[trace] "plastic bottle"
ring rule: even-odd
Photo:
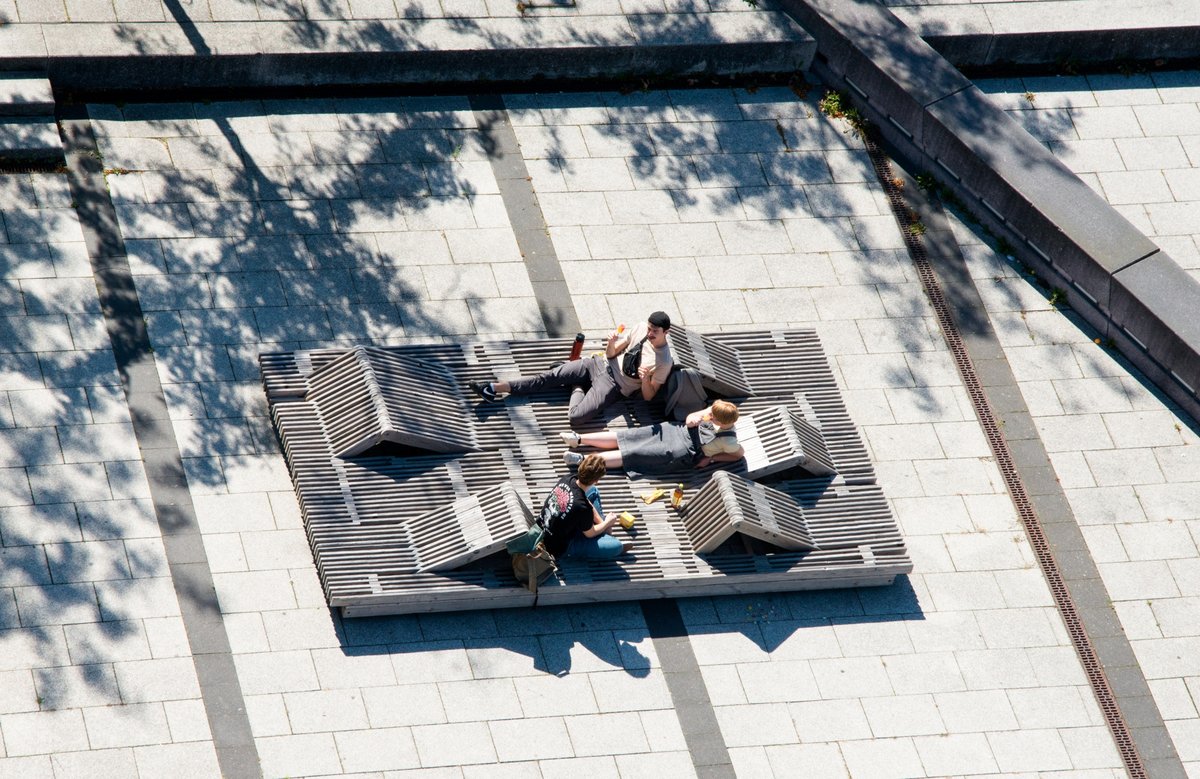
[[[585,335],[582,333],[577,333],[572,346],[569,358],[571,362],[580,358],[585,339]]]
[[[671,503],[673,508],[680,508],[682,504],[684,495],[683,485],[681,484],[677,484],[671,495]]]

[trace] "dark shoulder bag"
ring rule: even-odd
[[[643,347],[649,337],[645,337],[635,345],[635,347],[626,349],[622,357],[621,370],[623,374],[631,378],[635,379],[639,378],[638,372],[641,364]]]

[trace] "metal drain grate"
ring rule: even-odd
[[[24,157],[17,159],[0,158],[0,174],[17,174],[68,173],[63,156],[52,156],[34,158]]]
[[[1099,660],[1053,555],[1051,548],[1017,470],[1005,439],[970,359],[968,351],[950,311],[919,234],[910,228],[916,221],[893,178],[890,161],[873,140],[863,138],[875,172],[883,187],[925,291],[934,309],[939,325],[971,400],[972,404],[1052,595],[1127,770],[1133,779],[1143,779],[1148,776]]]

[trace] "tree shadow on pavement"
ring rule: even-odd
[[[190,479],[221,493],[231,486],[220,458],[276,453],[259,381],[257,359],[259,352],[355,344],[455,338],[478,332],[540,332],[534,305],[499,307],[490,301],[506,290],[522,294],[491,260],[521,262],[470,110],[463,101],[409,98],[348,101],[303,101],[91,107],[130,259]]]
[[[147,625],[177,621],[161,538],[148,498],[147,483],[98,302],[87,254],[65,175],[33,173],[0,175],[0,293],[6,300],[5,316],[0,319],[0,449],[6,466],[0,470],[0,652],[5,670],[30,670],[29,685],[14,685],[8,711],[34,711],[124,703],[117,682],[122,662],[153,658]]]

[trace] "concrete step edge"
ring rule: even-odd
[[[36,117],[0,118],[0,159],[23,159],[29,157],[42,157],[62,154],[61,138],[54,117],[39,116]]]
[[[13,72],[0,74],[0,116],[33,116],[54,113],[54,97],[50,81],[42,74]]]

